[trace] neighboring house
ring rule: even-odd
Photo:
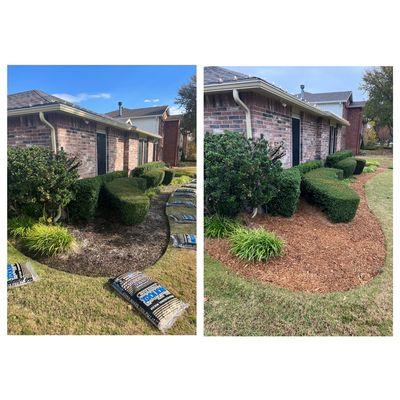
[[[182,153],[186,155],[187,149],[187,140],[186,135],[181,133],[180,125],[181,115],[169,115],[169,106],[157,106],[144,108],[132,109],[123,107],[122,102],[118,102],[118,109],[105,114],[124,123],[130,123],[140,129],[157,134],[161,137],[160,142],[155,146],[154,160],[162,160],[172,166],[176,166],[181,159]]]
[[[291,167],[303,162],[315,159],[325,159],[328,154],[344,148],[343,128],[350,125],[347,120],[329,111],[325,111],[294,96],[262,79],[218,67],[206,67],[204,71],[204,131],[211,133],[222,133],[226,130],[242,132],[249,138],[257,138],[264,137],[273,145],[283,144],[286,153],[282,160],[284,167]]]
[[[319,93],[311,93],[304,91],[304,85],[301,85],[301,93],[296,94],[297,97],[310,103],[314,104],[320,108],[331,112],[349,121],[350,126],[345,129],[345,148],[352,150],[355,155],[359,154],[363,135],[365,128],[365,124],[363,120],[363,109],[365,105],[366,101],[353,101],[353,96],[351,91]]]
[[[161,137],[158,133],[150,132],[137,128],[131,123],[127,123],[77,106],[71,103],[38,90],[33,90],[14,94],[8,96],[8,146],[26,146],[38,145],[50,148],[55,152],[62,149],[71,154],[78,156],[82,163],[79,169],[79,173],[82,178],[91,177],[117,170],[131,170],[142,163],[154,160],[154,149]]]

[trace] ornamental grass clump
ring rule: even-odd
[[[21,239],[25,237],[26,237],[28,231],[33,227],[36,222],[33,218],[26,216],[18,216],[8,220],[8,230],[9,236],[15,239]]]
[[[43,256],[50,256],[70,250],[74,248],[76,244],[76,241],[67,228],[56,225],[48,225],[37,223],[30,229],[28,231],[26,235],[23,239],[23,245],[30,253]]]
[[[222,238],[229,237],[234,231],[242,226],[239,221],[235,220],[215,214],[211,216],[206,216],[204,219],[204,226],[205,236],[208,238]]]
[[[272,257],[277,257],[283,255],[284,241],[273,233],[269,232],[262,228],[255,229],[237,228],[230,238],[231,246],[231,252],[239,258],[243,260],[252,261],[267,261]]]

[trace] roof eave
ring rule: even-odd
[[[334,114],[322,110],[311,104],[306,103],[292,95],[283,91],[268,83],[257,79],[250,79],[244,81],[230,82],[214,84],[209,84],[204,86],[204,93],[214,93],[236,89],[241,90],[245,90],[260,89],[268,93],[279,97],[289,103],[316,115],[332,119],[345,126],[350,126],[348,121]]]
[[[110,126],[126,131],[133,132],[143,135],[148,136],[159,139],[162,137],[147,131],[140,130],[134,127],[111,119],[82,110],[63,104],[57,103],[48,105],[29,107],[8,110],[8,117],[16,116],[36,114],[40,112],[62,112],[83,118],[84,118]]]

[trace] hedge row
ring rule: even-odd
[[[320,168],[311,171],[306,175],[307,177],[329,179],[335,179],[342,180],[343,178],[343,170],[334,168]]]
[[[335,167],[336,164],[340,161],[353,156],[353,153],[349,150],[342,150],[344,151],[339,151],[334,153],[327,156],[325,166],[328,167]]]
[[[353,175],[354,172],[357,164],[357,162],[355,158],[351,157],[352,158],[346,158],[338,162],[334,165],[335,168],[343,170],[343,174],[344,178],[347,178]]]
[[[98,206],[99,197],[101,189],[104,183],[109,182],[117,178],[127,177],[127,171],[117,171],[91,178],[85,178],[77,181],[74,189],[76,198],[69,203],[68,208],[71,218],[78,219],[88,220],[94,217]]]
[[[301,164],[296,167],[300,172],[302,174],[304,174],[314,169],[320,168],[323,167],[323,163],[322,160],[313,160]]]
[[[104,183],[105,195],[111,207],[117,214],[121,222],[127,225],[139,224],[144,220],[148,212],[150,205],[150,200],[136,185],[132,178],[122,178]]]
[[[165,163],[163,162],[158,161],[156,162],[149,162],[137,167],[131,171],[131,176],[134,177],[138,177],[149,171],[156,169],[161,169],[165,168]]]
[[[321,207],[328,217],[333,222],[349,222],[354,218],[360,201],[358,194],[352,189],[335,178],[327,177],[329,175],[333,176],[333,171],[325,171],[326,176],[321,178],[322,172],[319,172],[320,176],[313,171],[309,172],[310,173],[305,174],[302,180],[302,191],[307,200]],[[326,170],[325,168],[321,170]]]
[[[268,205],[268,211],[274,214],[278,214],[287,217],[291,217],[296,212],[300,195],[301,174],[299,168],[294,167],[289,169],[283,170],[279,175],[277,179],[274,183],[277,189],[277,193]]]

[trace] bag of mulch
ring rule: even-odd
[[[178,207],[182,207],[195,208],[196,206],[193,202],[187,201],[170,201],[172,202],[167,202],[166,204],[167,208],[169,206]]]
[[[192,188],[179,188],[175,190],[175,193],[192,193],[196,194],[196,189]]]
[[[115,278],[110,280],[110,285],[124,298],[131,304],[155,326],[163,332],[171,328],[175,321],[184,311],[188,305],[175,297],[170,291],[162,285],[156,282],[140,271],[134,271],[122,274]]]
[[[174,197],[192,198],[196,198],[196,194],[195,193],[185,192],[181,192],[175,191],[173,194]]]
[[[30,263],[23,263],[25,264],[17,263],[12,264],[8,263],[7,266],[7,287],[9,288],[16,287],[28,284],[38,280],[38,277]]]
[[[184,188],[189,188],[196,189],[196,185],[197,187],[196,183],[187,183],[189,184],[185,184],[181,187]]]
[[[175,247],[181,248],[192,249],[196,249],[196,235],[192,234],[172,234],[171,237],[172,241],[172,245]]]
[[[195,223],[196,221],[196,216],[191,214],[171,214],[169,216],[173,222],[178,223]]]

